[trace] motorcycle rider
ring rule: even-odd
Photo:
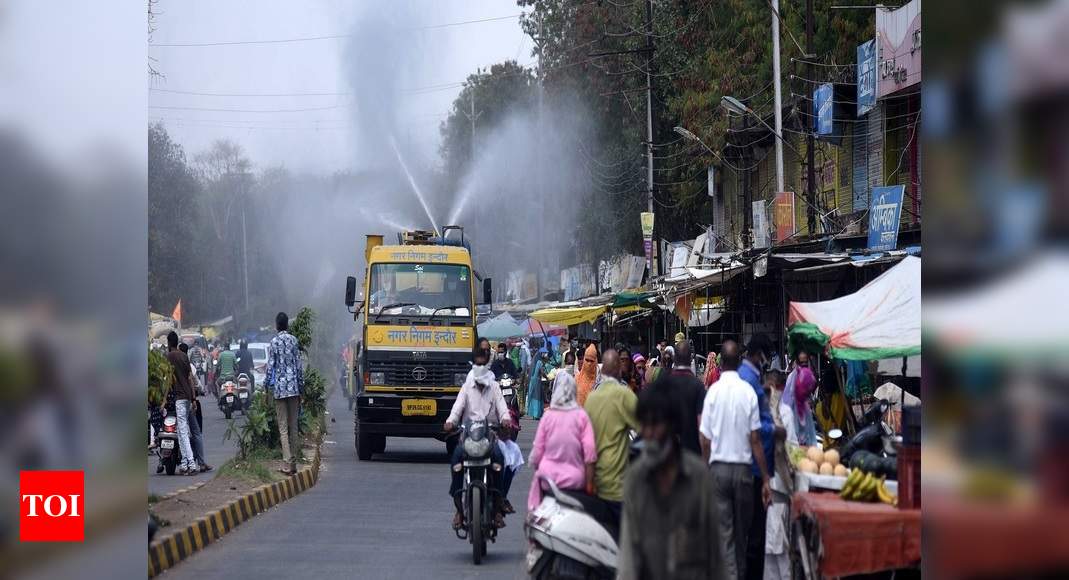
[[[239,343],[239,349],[236,354],[237,370],[238,374],[244,373],[249,379],[250,392],[255,391],[255,382],[253,374],[254,364],[254,360],[250,350],[248,348],[248,343],[246,339],[241,339]]]
[[[218,358],[217,367],[217,385],[229,380],[233,380],[236,376],[237,362],[237,358],[235,353],[229,349],[229,345],[228,341],[224,341],[220,347],[221,351]]]
[[[473,367],[469,372],[454,404],[444,427],[446,433],[452,433],[457,425],[475,421],[485,420],[488,425],[503,425],[511,427],[510,413],[495,377],[486,365],[489,358],[489,350],[477,347],[473,354]],[[450,495],[453,499],[456,511],[453,523],[454,530],[464,526],[463,503],[461,496],[463,485],[463,472],[462,463],[464,459],[463,445],[457,444],[450,461],[451,475]],[[494,508],[496,528],[504,527],[502,480],[500,470],[490,469],[492,484],[497,491]],[[504,458],[498,445],[492,445],[491,450],[491,459],[493,464],[500,466],[504,465]]]
[[[491,366],[491,372],[493,372],[495,379],[499,379],[506,374],[513,378],[517,378],[517,372],[514,364],[507,354],[507,349],[504,342],[499,342]]]

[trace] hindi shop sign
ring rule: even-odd
[[[871,110],[875,106],[877,89],[877,70],[876,43],[875,39],[859,45],[857,49],[857,116],[861,117]]]
[[[813,102],[814,106],[814,127],[816,134],[822,136],[831,135],[833,132],[833,85],[830,83],[825,83],[815,89]]]
[[[873,188],[870,204],[869,217],[869,228],[867,249],[877,251],[887,251],[896,249],[904,191],[904,185],[890,186]]]
[[[774,205],[775,242],[781,242],[795,234],[795,196],[793,192],[780,192],[776,194]]]

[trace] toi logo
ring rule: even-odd
[[[19,537],[21,542],[80,542],[84,540],[84,473],[80,471],[21,471],[20,476],[19,494],[20,500],[20,520]]]

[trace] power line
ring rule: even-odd
[[[198,96],[223,97],[296,97],[313,96],[317,97],[322,96],[348,96],[353,94],[350,92],[302,92],[280,93],[250,93],[244,92],[234,93],[206,92],[172,89],[166,89],[151,87],[148,89],[153,92],[187,95]]]
[[[186,107],[176,106],[166,106],[150,105],[147,107],[151,109],[170,110],[201,111],[208,112],[225,112],[248,113],[283,113],[304,112],[330,110],[349,106],[346,104],[337,104],[332,106],[289,109],[239,109],[217,108]]]
[[[281,44],[351,38],[352,34],[341,34],[337,35],[325,35],[256,40],[229,41],[197,42],[149,43],[149,47],[168,47],[172,48],[183,47],[201,47],[247,45],[270,44]],[[404,30],[425,30],[445,28],[471,24],[505,20],[520,17],[522,13],[510,15],[465,21],[447,23],[401,29]]]

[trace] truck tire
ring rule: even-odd
[[[374,452],[372,437],[367,434],[362,434],[359,427],[359,423],[357,420],[354,424],[355,443],[358,459],[361,461],[368,461],[371,459]]]
[[[375,453],[381,454],[385,452],[386,448],[386,435],[378,435],[373,437],[373,449]]]

